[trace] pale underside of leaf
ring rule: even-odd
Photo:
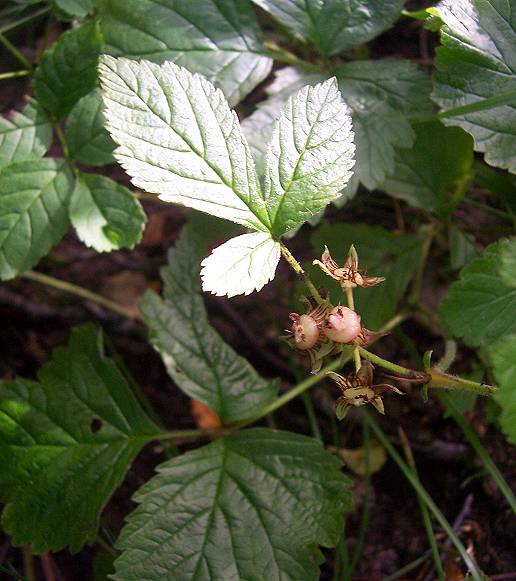
[[[260,291],[266,283],[273,279],[280,256],[280,244],[265,233],[252,233],[235,237],[213,250],[212,254],[202,262],[201,276],[204,290],[220,296],[226,295],[230,297],[242,294],[247,295],[255,290]]]
[[[221,91],[216,89],[205,79],[169,62],[161,66],[145,61],[138,62],[103,56],[99,68],[106,109],[107,128],[118,146],[115,152],[116,158],[132,178],[133,184],[149,192],[160,194],[162,200],[182,204],[236,222],[252,229],[265,231],[269,228],[268,220],[248,145],[241,131],[236,114],[231,111]]]
[[[265,197],[274,234],[280,235],[308,219],[335,198],[351,177],[355,150],[351,120],[348,107],[342,100],[335,78],[313,86],[307,86],[288,99],[275,126],[267,153],[265,175]]]

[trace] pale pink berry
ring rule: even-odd
[[[360,334],[362,329],[360,316],[353,310],[342,306],[337,306],[332,311],[326,320],[324,327],[324,332],[327,338],[337,343],[349,343],[355,339]]]
[[[307,350],[313,348],[318,342],[320,333],[318,324],[314,318],[306,314],[298,315],[296,313],[292,313],[290,317],[293,322],[292,326],[292,330],[295,346],[300,350]]]

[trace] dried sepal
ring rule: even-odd
[[[376,408],[379,413],[385,414],[383,402],[381,395],[386,392],[392,392],[404,395],[399,389],[389,384],[373,384],[373,367],[370,362],[364,361],[359,371],[355,373],[350,373],[346,377],[333,372],[326,374],[331,377],[336,383],[341,391],[341,395],[336,401],[336,415],[339,420],[345,416],[349,408],[353,406],[357,407],[365,404],[370,403]]]
[[[318,266],[329,276],[339,282],[343,290],[350,288],[354,288],[358,286],[365,287],[374,286],[384,281],[385,277],[374,277],[368,276],[358,270],[358,255],[353,245],[349,249],[348,257],[343,267],[338,265],[332,257],[326,245],[320,261],[314,259],[313,264]]]

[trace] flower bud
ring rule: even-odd
[[[324,332],[327,338],[337,343],[349,343],[355,339],[361,332],[362,328],[360,322],[361,318],[354,310],[341,306],[335,307],[327,318],[324,327]]]
[[[317,343],[319,339],[319,327],[315,319],[307,314],[300,315],[293,313],[289,316],[293,322],[292,326],[292,330],[295,346],[298,350],[307,350],[313,348]]]

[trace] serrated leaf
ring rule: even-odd
[[[410,117],[431,111],[429,96],[431,86],[429,77],[418,67],[407,61],[395,61],[387,59],[380,61],[364,61],[347,63],[330,71],[327,75],[336,75],[343,99],[351,109],[356,149],[356,164],[355,171],[361,183],[371,190],[377,188],[394,169],[395,148],[410,148],[416,136],[410,125]],[[276,79],[268,90],[270,97],[259,105],[256,111],[241,123],[244,133],[248,139],[259,168],[264,166],[263,159],[275,122],[285,101],[302,86],[323,81],[328,77],[322,73],[307,73],[292,67],[286,67],[276,72]]]
[[[115,150],[115,157],[129,174],[134,184],[149,192],[158,193],[163,200],[185,205],[210,214],[230,220],[255,230],[269,230],[270,222],[260,190],[249,148],[241,132],[237,116],[229,107],[221,91],[216,89],[205,79],[169,62],[161,66],[145,61],[138,62],[103,56],[99,68],[104,94],[106,127],[119,147]]]
[[[147,291],[140,303],[141,313],[150,330],[150,339],[161,355],[169,373],[180,388],[190,396],[210,406],[224,422],[248,417],[274,399],[277,390],[274,382],[260,378],[248,362],[236,354],[232,348],[225,343],[209,323],[203,301],[199,293],[199,263],[205,251],[202,232],[198,232],[190,225],[184,228],[175,247],[169,251],[168,264],[161,272],[164,281],[163,300],[151,291]]]
[[[506,0],[444,0],[433,9],[446,24],[441,29],[441,46],[437,51],[434,100],[445,110],[470,104],[511,92],[515,94],[514,102],[510,105],[504,105],[477,112],[445,119],[446,124],[461,126],[474,137],[476,150],[484,152],[487,163],[516,173],[516,13],[514,5]]]
[[[203,260],[201,274],[203,290],[216,295],[232,297],[240,294],[248,295],[254,291],[258,291],[273,278],[280,258],[280,244],[274,240],[266,233],[252,233],[235,237],[213,250],[211,255]]]
[[[459,127],[446,127],[440,122],[415,124],[416,140],[411,149],[398,149],[395,156],[395,168],[381,188],[391,195],[404,200],[413,206],[434,212],[443,217],[449,216],[455,207],[460,202],[464,192],[473,176],[472,166],[473,162],[473,143],[471,137]]]
[[[345,187],[351,176],[355,149],[349,109],[342,100],[335,78],[313,86],[307,86],[288,99],[274,128],[271,141],[268,147],[264,180],[264,194],[273,234],[280,236],[308,219],[338,196],[339,191]]]
[[[391,26],[398,17],[404,4],[404,0],[326,0],[322,2],[318,0],[253,0],[253,2],[268,12],[300,40],[310,45],[315,45],[326,55],[334,55],[352,47],[367,42],[380,34]]]
[[[489,345],[508,334],[516,333],[516,319],[512,314],[516,312],[516,271],[505,272],[503,263],[516,253],[516,239],[500,241],[487,247],[483,255],[466,266],[461,273],[461,278],[450,287],[447,298],[441,303],[440,314],[441,320],[455,336],[462,337],[465,343],[471,346]]]
[[[494,397],[496,401],[500,404],[502,411],[500,422],[502,428],[507,437],[512,443],[516,444],[516,335],[511,335],[503,338],[489,348],[489,354],[493,365],[496,378],[499,383],[499,390]]]
[[[5,280],[12,278],[35,265],[63,236],[69,224],[67,208],[73,185],[72,174],[63,160],[47,158],[16,162],[0,170],[0,279]]]
[[[67,115],[78,100],[94,89],[97,79],[96,69],[98,57],[103,46],[98,21],[93,20],[62,34],[56,42],[41,55],[41,60],[34,76],[34,90],[39,102],[47,109],[59,117]]]
[[[94,248],[99,252],[107,252],[124,248],[133,248],[140,241],[146,221],[146,217],[141,205],[130,190],[108,178],[100,175],[82,173],[78,177],[70,204],[69,213],[71,222],[76,230],[78,236],[86,245]]]
[[[95,539],[100,513],[114,490],[118,486],[136,454],[159,430],[141,408],[122,374],[113,363],[104,357],[101,336],[92,324],[73,330],[69,344],[55,351],[50,362],[44,365],[38,373],[39,383],[21,379],[0,385],[0,462],[3,468],[0,472],[0,498],[6,505],[1,519],[5,530],[10,534],[15,545],[30,544],[33,552],[38,553],[70,547],[72,553]]]
[[[341,463],[314,440],[303,436],[266,429],[252,429],[232,435],[165,463],[158,468],[158,474],[136,494],[135,498],[140,504],[122,531],[118,544],[123,553],[116,563],[116,578],[126,581],[161,581],[165,578],[195,581],[226,581],[230,579],[254,579],[296,581],[315,581],[319,575],[316,545],[335,546],[343,526],[342,511],[351,509],[350,481],[339,469]]]
[[[72,17],[81,19],[85,18],[88,14],[94,7],[94,0],[53,0],[58,8],[67,14]]]
[[[124,56],[136,59],[145,58],[160,64],[166,61],[171,61],[193,72],[202,74],[223,91],[233,107],[269,74],[273,60],[262,54],[262,35],[248,0],[99,0],[102,19],[102,30],[110,53],[116,56]]]
[[[41,157],[47,152],[52,140],[52,130],[50,122],[41,108],[36,102],[29,102],[22,112],[18,112],[9,117],[0,116],[0,168],[12,162]]]
[[[320,258],[326,244],[332,256],[342,266],[347,258],[350,245],[354,244],[359,256],[359,268],[365,270],[369,276],[383,276],[386,280],[376,287],[354,289],[355,305],[357,312],[362,316],[362,322],[368,329],[377,330],[396,313],[397,306],[416,270],[421,251],[422,241],[413,235],[392,233],[382,228],[363,225],[341,223],[332,225],[324,224],[316,229],[310,239],[316,256]],[[317,267],[312,267],[314,280],[329,289],[332,301],[345,304],[345,298],[339,285],[325,275]]]
[[[101,166],[114,163],[113,152],[116,146],[104,127],[105,121],[102,111],[103,107],[101,88],[95,88],[92,92],[80,99],[71,111],[66,124],[65,136],[72,158],[86,165]]]

